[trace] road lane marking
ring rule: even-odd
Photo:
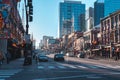
[[[72,66],[74,65],[69,65],[68,67],[72,68],[76,68],[78,67]]]
[[[87,66],[94,69],[99,68],[96,66]]]
[[[44,67],[42,66],[38,66],[38,69],[44,69]]]
[[[49,69],[55,69],[55,67],[53,66],[48,66]]]
[[[74,65],[66,64],[60,64],[60,65],[71,68],[75,68],[73,69],[78,68]]]
[[[0,80],[5,80],[5,79],[10,77],[23,70],[24,69],[15,69],[17,70],[13,69],[15,70],[0,70]]]
[[[66,67],[62,66],[58,66],[58,68],[62,69],[66,69]]]
[[[88,69],[88,67],[78,65],[79,68]]]
[[[109,67],[98,65],[94,65],[100,68],[107,68]]]
[[[4,79],[0,79],[1,80],[6,80]]]
[[[11,75],[11,76],[15,74],[16,73],[0,73],[0,77],[2,75]]]
[[[117,65],[113,66],[115,65],[106,65],[103,67],[107,68],[118,69],[120,68],[120,66],[115,66]]]
[[[3,75],[1,76],[0,74],[0,78],[7,78],[11,76],[12,75],[6,76],[8,75]]]
[[[89,74],[91,75],[87,74],[89,75],[82,75],[74,76],[70,76],[58,77],[50,78],[46,78],[34,79],[32,80],[50,80],[63,79],[67,79],[71,78],[69,79],[74,78],[87,78],[98,79],[103,78],[101,76],[93,75]]]

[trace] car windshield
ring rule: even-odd
[[[48,57],[45,55],[39,55],[39,57]]]
[[[63,57],[63,54],[58,54],[55,56]]]

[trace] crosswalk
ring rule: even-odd
[[[7,80],[5,79],[9,78],[19,72],[23,70],[21,69],[7,69],[5,70],[0,70],[0,80]]]
[[[104,66],[100,65],[77,65],[65,64],[62,64],[58,65],[38,65],[37,68],[40,69],[120,69],[120,66],[114,66],[108,65]]]

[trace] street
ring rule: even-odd
[[[63,62],[58,62],[54,61],[53,56],[55,55],[52,54],[48,55],[49,59],[49,61],[47,62],[38,62],[37,64],[35,60],[33,60],[33,65],[23,66],[23,58],[18,59],[14,61],[11,61],[10,64],[3,63],[5,64],[0,67],[0,80],[103,80],[119,80],[120,78],[120,64],[116,64],[120,62],[116,62],[112,64],[112,62],[111,60],[111,64],[107,64],[107,62],[103,61],[86,59],[81,59],[74,57],[66,57],[65,55],[65,61]],[[106,61],[108,61],[107,59]]]

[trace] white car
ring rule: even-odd
[[[74,54],[70,52],[71,53],[66,53],[66,56],[73,57],[74,55]]]

